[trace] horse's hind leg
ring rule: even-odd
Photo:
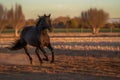
[[[54,52],[52,47],[50,43],[49,43],[47,47],[50,49],[52,54],[52,58],[51,63],[55,62],[54,61]]]
[[[27,47],[26,45],[24,48],[25,52],[29,58],[31,64],[33,65],[33,61],[32,58],[28,52]]]
[[[42,47],[38,48],[40,49],[45,57],[46,58],[42,58],[44,59],[42,60],[49,61],[47,54],[43,48]]]
[[[41,64],[43,63],[41,58],[39,54],[39,48],[36,48],[35,53],[36,53],[39,60]]]

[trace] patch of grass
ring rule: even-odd
[[[68,32],[79,33],[77,32],[82,33],[92,33],[92,31],[89,27],[89,29],[81,28],[83,29],[77,28],[75,29],[71,28],[65,29],[67,28],[54,28],[54,32],[56,33],[63,32]],[[13,29],[5,29],[1,32],[4,33],[14,33],[15,30]],[[106,32],[111,32],[111,30],[107,28],[102,28],[101,27],[100,32],[105,32],[108,33]],[[120,32],[120,28],[114,28],[113,27],[112,32],[116,33],[114,32]]]
[[[80,29],[78,28],[74,29],[70,28],[68,29],[64,28],[66,29],[62,28],[56,28],[55,27],[54,32],[58,33],[56,32],[91,32],[91,29]]]
[[[4,33],[14,33],[15,30],[13,29],[5,29],[1,32]]]
[[[111,30],[107,28],[103,28],[99,30],[101,31],[99,32],[111,32]],[[113,27],[112,32],[120,32],[120,29],[118,28],[114,28]]]

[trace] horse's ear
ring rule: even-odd
[[[52,15],[50,14],[47,16],[50,17]]]
[[[44,14],[44,17],[46,17],[46,14]]]
[[[39,18],[42,16],[38,15]]]

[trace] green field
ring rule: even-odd
[[[80,29],[74,29],[70,28],[70,29],[59,28],[55,28],[54,31],[55,33],[64,32],[70,32],[77,33],[75,32],[86,33],[91,33],[93,31],[90,29],[84,29],[86,28]],[[14,29],[5,29],[1,32],[4,33],[14,33]],[[103,28],[99,30],[101,31],[99,32],[111,32],[111,31],[111,30],[107,28]],[[120,32],[120,28],[115,28],[112,30],[112,32],[117,33],[115,32]]]

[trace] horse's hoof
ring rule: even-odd
[[[42,63],[41,61],[40,66],[42,66],[43,62]]]
[[[31,65],[35,65],[35,64],[32,60]]]
[[[42,59],[45,61],[49,61],[49,59],[45,58]]]
[[[55,62],[53,61],[49,62],[52,64]]]

